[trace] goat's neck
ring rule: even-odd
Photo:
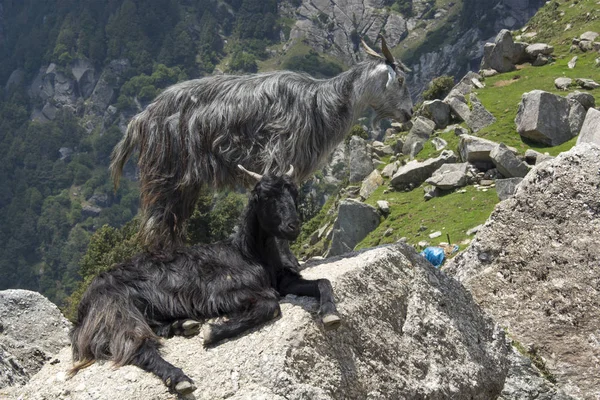
[[[264,231],[260,225],[256,212],[253,212],[254,206],[249,204],[248,209],[242,220],[242,223],[238,232],[235,236],[233,240],[236,245],[245,257],[262,261],[265,259],[268,250],[267,245],[267,241],[273,236]]]
[[[349,70],[344,72],[337,76],[328,80],[321,88],[321,98],[325,98],[331,97],[343,100],[344,105],[349,107],[354,122],[369,106],[373,97],[381,94],[376,93],[375,88],[378,86],[372,82],[374,76],[372,73],[377,64],[367,62],[363,62],[356,65]]]

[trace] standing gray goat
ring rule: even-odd
[[[118,185],[124,165],[136,147],[140,150],[139,161],[142,217],[140,231],[143,242],[150,248],[169,248],[180,244],[185,236],[185,222],[190,217],[202,186],[207,185],[217,189],[241,183],[246,179],[238,170],[238,163],[250,170],[266,173],[283,173],[289,164],[296,165],[295,181],[300,182],[309,178],[347,134],[356,118],[370,106],[375,110],[377,120],[391,117],[403,123],[412,116],[412,103],[405,79],[406,66],[395,60],[381,35],[383,56],[362,43],[370,59],[357,64],[347,71],[331,79],[314,79],[306,74],[286,71],[241,76],[221,75],[186,81],[167,88],[147,108],[132,119],[125,135],[113,150],[111,168],[114,183]]]

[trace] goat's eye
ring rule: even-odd
[[[404,83],[404,77],[399,76],[397,79],[400,86],[402,86]]]

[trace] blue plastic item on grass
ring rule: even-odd
[[[443,248],[431,246],[424,249],[420,254],[426,258],[434,267],[439,268],[443,263],[445,259],[445,253]]]

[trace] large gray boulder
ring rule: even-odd
[[[535,44],[528,45],[525,50],[530,59],[536,59],[539,55],[546,56],[550,56],[554,50],[553,46],[543,43],[533,43]]]
[[[594,96],[589,93],[588,93],[576,91],[568,94],[566,97],[569,100],[575,100],[579,102],[585,109],[586,111],[591,107],[595,107],[595,100]]]
[[[282,316],[276,320],[210,349],[203,348],[200,337],[185,338],[177,337],[163,341],[165,358],[182,368],[198,385],[192,399],[276,400],[382,399],[485,400],[497,398],[502,392],[507,377],[514,367],[503,331],[492,322],[473,301],[471,295],[456,281],[437,270],[409,246],[395,245],[370,250],[343,258],[312,264],[301,273],[306,279],[327,278],[332,282],[343,324],[337,331],[324,332],[316,317],[317,301],[302,297],[287,296],[281,304]],[[70,348],[65,348],[56,358],[57,363],[49,364],[23,388],[0,392],[2,399],[55,400],[67,398],[71,400],[96,399],[160,400],[173,399],[159,379],[133,366],[126,366],[115,370],[110,363],[95,363],[67,381],[66,373],[71,364]]]
[[[431,158],[422,162],[414,160],[409,162],[397,170],[390,182],[393,187],[397,190],[411,189],[420,185],[444,164],[456,162],[457,158],[453,151],[449,150],[445,150],[436,158]]]
[[[340,202],[338,210],[338,215],[334,223],[333,230],[333,234],[327,256],[329,257],[344,254],[353,251],[355,246],[367,236],[371,232],[377,228],[380,222],[380,216],[376,208],[356,200],[351,199],[347,199]]]
[[[350,140],[348,145],[349,169],[349,181],[352,183],[360,182],[365,178],[373,171],[374,167],[370,153],[365,140],[357,136],[353,136]]]
[[[517,126],[517,131],[522,137],[538,143],[554,146],[561,144],[573,137],[569,123],[569,103],[567,99],[542,90],[534,90],[523,94],[522,99],[519,105],[515,121]]]
[[[130,66],[130,62],[125,59],[118,59],[110,62],[108,66],[106,66],[99,78],[90,97],[89,106],[87,110],[87,113],[103,116],[108,106],[116,100],[117,91],[124,82],[123,81]]]
[[[596,362],[600,357],[600,347],[595,339],[600,331],[600,267],[600,228],[598,187],[600,187],[600,147],[589,144],[581,144],[551,160],[535,167],[523,180],[514,196],[498,204],[487,222],[477,234],[476,238],[468,248],[448,263],[446,272],[456,277],[470,290],[476,301],[520,343],[532,348],[562,389],[576,398],[593,399],[600,397],[600,365]]]
[[[467,183],[468,174],[469,170],[472,166],[468,163],[455,163],[453,164],[445,164],[435,171],[431,177],[426,180],[427,183],[436,187],[442,190],[450,190],[465,186]]]
[[[422,115],[431,120],[435,123],[435,129],[444,129],[449,125],[450,121],[450,108],[447,104],[440,100],[436,99],[431,101],[424,101],[421,110]]]
[[[382,175],[376,168],[365,179],[362,183],[361,188],[359,193],[362,199],[366,199],[371,196],[371,195],[379,186],[383,185],[384,181]]]
[[[600,111],[593,108],[590,108],[587,112],[586,116],[577,140],[577,144],[584,143],[593,143],[600,146]]]
[[[515,47],[511,32],[507,29],[503,29],[498,34],[495,39],[494,43],[486,43],[484,47],[484,52],[480,69],[493,69],[500,73],[507,72],[514,70],[517,56],[514,54],[518,51]]]
[[[482,170],[486,170],[495,167],[490,156],[491,151],[498,146],[498,143],[490,140],[466,134],[460,135],[458,148],[461,160],[464,162],[469,162],[473,164],[478,168]],[[512,151],[516,152],[516,149],[510,148]]]
[[[96,84],[97,80],[96,73],[95,69],[93,65],[90,61],[82,59],[75,59],[71,64],[71,71],[74,77],[76,82],[79,95],[85,99],[89,97],[92,93]]]
[[[471,111],[466,121],[467,125],[473,132],[477,132],[486,127],[496,122],[496,118],[486,109],[474,93],[470,94],[471,107]]]
[[[403,144],[402,153],[406,155],[409,155],[414,158],[423,148],[425,142],[427,142],[434,131],[436,123],[426,118],[418,116],[413,121],[413,125]]]
[[[25,290],[5,290],[0,292],[0,388],[8,386],[25,384],[51,357],[69,343],[68,334],[71,325],[64,317],[56,306],[39,293]],[[0,393],[0,398],[4,397]]]
[[[530,168],[527,164],[516,156],[515,152],[511,151],[507,146],[500,142],[490,153],[490,157],[498,170],[505,178],[520,177],[524,177],[529,172]]]
[[[468,105],[464,96],[460,94],[455,94],[451,96],[450,95],[445,98],[444,101],[450,107],[451,113],[457,120],[462,121],[468,121],[471,115],[471,111]]]

